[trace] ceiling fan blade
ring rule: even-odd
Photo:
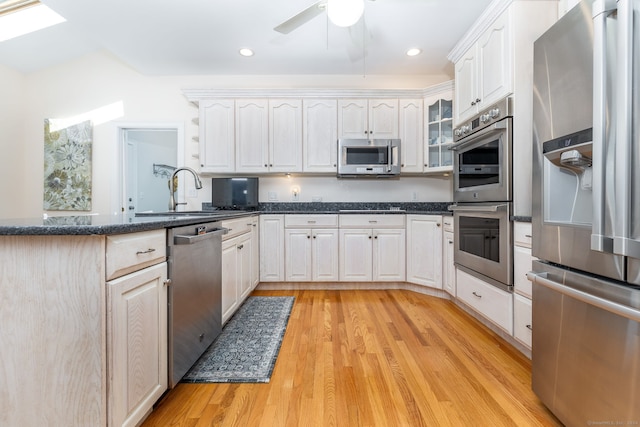
[[[315,17],[319,15],[325,11],[326,5],[326,0],[320,0],[284,22],[274,28],[274,30],[279,32],[283,34],[287,34],[301,26]]]

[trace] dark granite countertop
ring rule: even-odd
[[[257,211],[236,211],[214,210],[210,204],[203,203],[203,210],[188,214],[137,216],[133,214],[100,215],[90,214],[67,216],[52,216],[36,218],[0,219],[0,235],[105,235],[127,233],[182,226],[257,214],[412,214],[435,215],[452,215],[447,209],[450,202],[400,203],[329,203],[323,202],[297,203],[261,203]]]
[[[211,214],[201,214],[189,216],[146,216],[140,217],[133,214],[101,215],[92,214],[68,216],[51,216],[44,218],[25,218],[0,220],[0,235],[105,235],[127,233],[160,229],[227,219],[255,214],[256,212],[211,212]]]
[[[453,215],[447,208],[452,202],[338,202],[292,202],[290,203],[275,202],[271,203],[260,203],[259,208],[260,212],[264,214],[366,214],[370,213],[375,214],[415,214],[438,215]]]

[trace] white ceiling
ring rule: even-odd
[[[365,0],[364,28],[361,21],[349,29],[339,28],[328,22],[324,13],[285,36],[272,29],[317,0],[40,0],[67,19],[65,23],[0,43],[0,63],[24,73],[28,73],[69,60],[96,50],[105,49],[142,74],[151,75],[249,75],[290,74],[440,75],[451,72],[451,65],[446,56],[492,0]],[[420,47],[424,53],[410,59],[404,54],[409,47]],[[240,47],[251,47],[256,53],[250,59],[237,54]]]

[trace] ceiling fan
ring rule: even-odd
[[[338,26],[345,27],[349,27],[357,23],[364,11],[364,0],[320,0],[300,12],[274,28],[274,30],[283,34],[287,34],[298,28],[317,16],[326,11],[329,20]]]

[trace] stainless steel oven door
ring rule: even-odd
[[[451,147],[454,152],[454,202],[487,202],[512,201],[511,174],[512,117],[508,117],[463,139]]]
[[[494,204],[487,203],[459,204],[448,207],[454,214],[455,233],[454,254],[454,260],[455,264],[466,268],[484,277],[491,279],[487,281],[508,291],[512,291],[513,279],[512,254],[512,225],[510,221],[511,204],[506,202]]]

